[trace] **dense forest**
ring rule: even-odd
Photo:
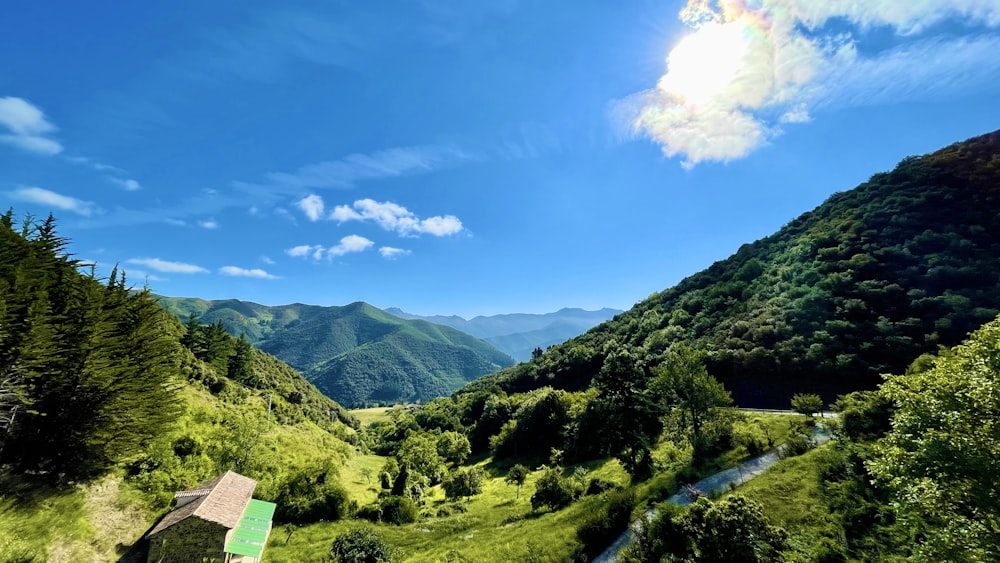
[[[208,301],[190,298],[157,297],[162,305],[183,320],[195,318],[202,323],[220,326],[231,335],[245,338],[247,342],[279,358],[301,372],[326,395],[350,407],[428,400],[454,392],[470,381],[514,363],[510,357],[478,339],[454,329],[418,320],[401,319],[360,301],[339,308],[297,304],[281,306],[268,306],[237,300]]]
[[[799,217],[773,235],[742,247],[732,256],[643,301],[611,321],[523,363],[476,382],[469,390],[497,387],[513,393],[547,386],[568,390],[586,389],[605,363],[607,343],[613,340],[636,348],[647,363],[656,365],[671,346],[680,342],[707,351],[707,370],[730,388],[742,406],[781,406],[796,392],[814,391],[831,400],[840,393],[875,387],[881,373],[901,372],[915,356],[954,344],[1000,312],[1000,168],[1000,131],[955,144],[929,155],[904,159],[893,171],[876,174],[855,189],[834,195],[818,208]]]

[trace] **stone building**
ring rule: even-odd
[[[147,535],[149,546],[148,563],[185,563],[207,561],[222,563],[258,563],[271,528],[271,521],[275,508],[275,504],[253,499],[252,495],[256,486],[256,481],[228,470],[226,473],[191,490],[175,493],[176,506]]]

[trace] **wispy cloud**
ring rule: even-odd
[[[54,208],[65,210],[85,216],[90,216],[99,210],[95,203],[78,199],[38,187],[20,187],[8,193],[14,200],[50,206]]]
[[[209,219],[207,220],[202,220],[197,223],[202,228],[211,230],[218,229],[220,225],[215,219]]]
[[[354,153],[337,160],[326,161],[304,166],[293,172],[277,172],[266,175],[272,185],[303,189],[342,188],[350,188],[363,181],[405,176],[424,173],[458,162],[475,158],[474,156],[455,147],[431,146],[399,147],[382,150],[368,154]]]
[[[196,265],[180,262],[176,262],[168,261],[157,258],[133,258],[125,261],[129,264],[134,264],[147,267],[159,272],[184,274],[209,273],[207,269]]]
[[[128,191],[136,191],[141,189],[142,187],[137,180],[133,179],[125,178],[109,177],[109,180],[118,185],[124,188]]]
[[[374,246],[374,242],[364,237],[357,235],[349,235],[340,239],[339,243],[330,247],[326,247],[322,245],[301,245],[290,248],[285,251],[290,257],[311,258],[318,261],[324,258],[330,259],[352,253],[363,252]]]
[[[237,277],[245,277],[270,280],[279,279],[279,277],[271,274],[262,269],[257,268],[249,269],[242,268],[235,266],[224,266],[219,269],[219,273],[223,275]]]
[[[11,145],[30,152],[45,155],[54,155],[62,152],[63,148],[59,142],[49,136],[56,131],[56,127],[47,119],[43,111],[26,100],[16,97],[1,97],[0,102],[0,126],[8,132],[0,134],[0,142]]]
[[[381,256],[387,259],[394,259],[397,257],[411,254],[410,250],[387,246],[379,247],[379,252]]]
[[[669,51],[666,70],[655,87],[615,103],[613,114],[627,123],[632,132],[658,142],[667,156],[680,156],[686,168],[703,161],[724,161],[743,157],[781,132],[781,124],[809,122],[813,111],[827,107],[881,103],[928,96],[930,92],[957,91],[1000,81],[1000,63],[995,55],[1000,37],[985,34],[973,39],[916,36],[949,19],[990,28],[1000,27],[1000,4],[992,0],[971,0],[903,2],[892,0],[690,0],[678,16],[692,30]],[[863,43],[863,34],[872,27],[885,27],[894,32],[894,43],[887,48]]]
[[[275,261],[269,257],[263,255],[258,259],[265,264],[270,265],[274,265]]]
[[[421,219],[406,208],[393,202],[378,202],[371,199],[362,199],[354,202],[353,206],[343,205],[335,207],[329,217],[339,222],[356,221],[373,222],[386,230],[395,232],[404,236],[411,236],[425,233],[437,236],[443,236],[455,234],[463,231],[463,226],[460,220],[453,215],[437,216]]]

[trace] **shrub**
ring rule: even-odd
[[[443,485],[446,497],[450,499],[464,497],[470,497],[481,493],[483,489],[483,481],[486,473],[479,467],[469,467],[471,468],[454,471],[444,482]]]
[[[374,503],[361,508],[357,513],[357,517],[376,522],[381,522],[400,525],[417,521],[419,517],[419,512],[416,503],[410,498],[399,496],[387,496],[381,498]]]
[[[363,528],[355,528],[337,537],[332,544],[330,553],[333,563],[390,563],[393,559],[392,549],[379,534],[371,530]]]
[[[547,506],[554,510],[567,506],[580,496],[582,489],[574,482],[561,476],[560,468],[547,468],[536,483],[536,489],[531,498],[531,503],[534,510]]]
[[[602,493],[614,489],[620,488],[619,484],[599,478],[592,478],[589,482],[585,495],[592,495]]]
[[[577,529],[577,536],[584,545],[584,551],[590,556],[596,555],[615,540],[617,536],[628,527],[631,520],[631,516],[636,504],[636,498],[633,489],[614,491],[608,494],[607,501],[599,510],[587,517]]]

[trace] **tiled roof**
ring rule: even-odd
[[[177,493],[176,498],[195,496],[199,497],[169,512],[147,535],[152,536],[189,517],[193,516],[222,525],[230,529],[236,526],[256,487],[256,481],[228,470],[225,474],[198,486],[194,490]]]

